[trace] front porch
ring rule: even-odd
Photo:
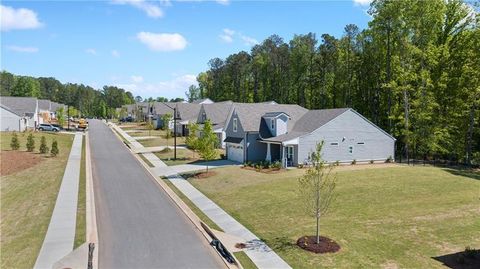
[[[261,141],[267,144],[267,147],[265,161],[272,162],[280,161],[282,163],[282,167],[285,168],[292,167],[296,167],[298,163],[297,160],[298,145],[292,144],[276,143]]]

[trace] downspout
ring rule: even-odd
[[[248,139],[247,141],[248,136],[248,132],[245,132],[244,137],[244,142],[245,146],[244,147],[245,155],[244,153],[245,158],[244,162],[248,162]]]

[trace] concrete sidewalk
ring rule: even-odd
[[[45,238],[35,264],[34,269],[51,269],[54,263],[58,261],[68,254],[73,250],[76,225],[76,221],[79,179],[80,175],[81,159],[82,143],[83,133],[76,133],[74,139],[62,181],[55,205]]]

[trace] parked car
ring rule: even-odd
[[[133,120],[134,119],[130,116],[126,116],[128,117],[121,118],[120,121],[123,122],[132,122]]]
[[[51,124],[40,124],[38,128],[38,130],[43,131],[50,131],[57,132],[61,130],[59,128],[54,126]]]
[[[59,130],[63,130],[64,129],[61,125],[57,124],[51,124],[52,126],[58,128]]]

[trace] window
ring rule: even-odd
[[[356,144],[360,145],[364,145],[366,143],[362,142],[359,142]]]
[[[234,118],[233,121],[233,132],[237,132],[237,118]]]
[[[354,150],[353,146],[349,146],[348,148],[348,152],[349,154],[353,154],[353,148]]]
[[[334,142],[330,143],[330,145],[334,146],[338,146],[338,142]]]
[[[205,122],[206,120],[206,114],[207,113],[203,112],[202,117],[202,121]]]
[[[271,129],[274,130],[275,128],[275,119],[271,119]]]

